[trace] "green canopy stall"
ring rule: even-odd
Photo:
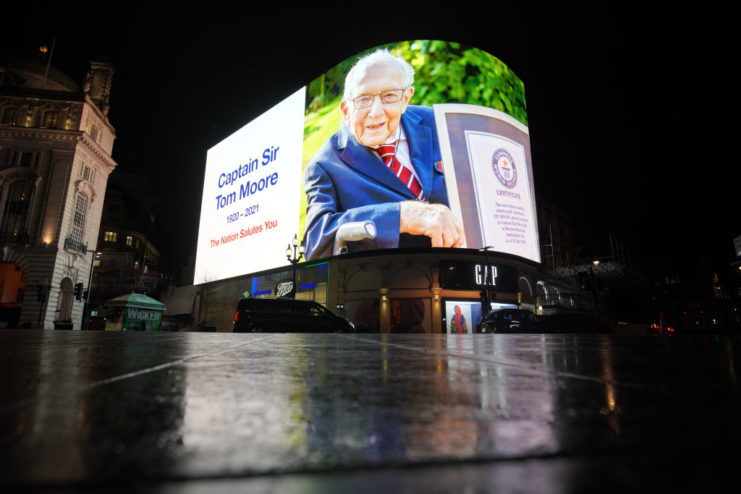
[[[132,293],[108,300],[105,304],[106,312],[106,321],[105,330],[110,331],[157,331],[161,330],[162,315],[166,308],[165,304],[143,294]]]

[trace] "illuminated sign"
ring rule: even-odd
[[[494,287],[497,291],[508,292],[516,292],[518,288],[517,280],[518,274],[516,268],[507,265],[490,263],[489,264],[460,261],[442,261],[440,265],[439,281],[441,288],[467,290],[479,290],[484,287],[489,286]]]
[[[479,49],[445,41],[416,40],[376,47],[343,61],[207,151],[194,281],[195,285],[286,266],[285,247],[296,234],[301,239],[307,261],[349,253],[379,249],[441,247],[487,248],[540,262],[524,84],[499,59]],[[481,278],[498,283],[497,273],[482,267]],[[466,77],[453,76],[444,71],[464,69]],[[294,291],[293,285],[278,292]]]
[[[293,292],[293,281],[287,282],[281,282],[277,284],[275,289],[276,297],[283,297],[287,296]]]
[[[476,285],[485,285],[496,286],[496,280],[498,272],[497,267],[493,265],[484,265],[476,264],[474,270],[474,280]]]
[[[159,321],[161,318],[161,312],[132,308],[128,308],[127,316],[128,320],[145,321]]]

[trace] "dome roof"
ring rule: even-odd
[[[0,76],[4,75],[3,80],[3,85],[17,85],[18,87],[30,89],[43,89],[55,91],[80,92],[80,87],[73,79],[59,69],[52,65],[49,65],[46,81],[44,81],[44,75],[47,69],[45,61],[26,58],[10,58],[0,60]]]

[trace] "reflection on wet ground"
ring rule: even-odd
[[[65,332],[0,330],[0,485],[70,490],[99,486],[128,488],[145,485],[165,492],[255,490],[343,492],[386,489],[395,492],[504,488],[528,491],[564,492],[623,489],[643,481],[685,487],[721,479],[734,468],[737,450],[727,451],[741,432],[739,386],[736,376],[741,338],[691,336],[664,338],[585,335],[454,335],[134,333]]]

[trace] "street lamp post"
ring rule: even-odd
[[[592,289],[594,305],[595,309],[595,315],[596,323],[599,327],[600,323],[599,303],[598,296],[597,275],[593,268],[590,265],[590,284]],[[595,259],[592,263],[595,269],[598,267],[600,263],[599,259]]]
[[[40,305],[37,323],[37,328],[44,329],[41,323],[42,316],[44,308],[44,304],[47,302],[50,289],[50,285],[48,279],[44,279],[42,283],[37,286],[37,299],[40,303]]]
[[[486,306],[481,308],[484,316],[491,310],[491,303],[492,299],[491,288],[489,281],[489,276],[485,276],[484,281],[484,295]],[[493,249],[493,246],[486,246],[478,250],[483,251],[485,254],[486,265],[485,270],[489,270],[489,249]]]
[[[300,261],[303,256],[304,250],[304,246],[300,244],[296,233],[292,241],[288,245],[286,251],[287,260],[291,263],[293,267],[292,272],[292,285],[293,297],[295,300],[297,291],[296,286],[296,264]]]
[[[88,314],[88,311],[90,307],[89,301],[92,293],[92,283],[94,272],[95,262],[96,258],[100,256],[101,253],[94,250],[90,251],[93,253],[91,262],[90,267],[90,271],[88,279],[87,291],[87,295],[84,299],[83,310],[83,314],[80,329],[85,329],[86,321],[88,326],[90,326],[91,320]]]

